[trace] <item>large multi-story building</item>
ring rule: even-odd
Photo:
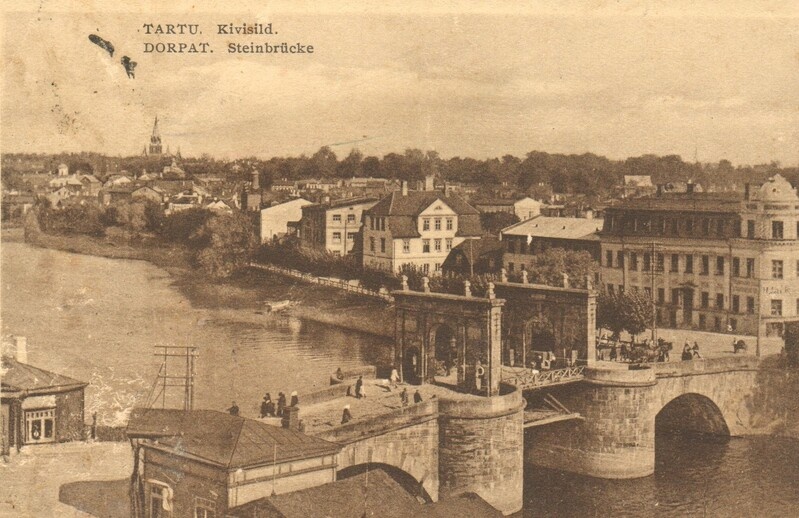
[[[303,206],[299,229],[301,246],[308,248],[327,251],[337,255],[346,255],[351,252],[358,238],[362,223],[362,213],[376,204],[378,199],[372,198],[351,198]]]
[[[719,331],[730,330],[737,333],[775,335],[781,334],[785,321],[799,319],[799,197],[788,181],[776,174],[760,187],[748,186],[744,194],[694,192],[690,187],[686,193],[661,193],[649,197],[625,200],[607,209],[601,235],[602,281],[607,291],[638,289],[646,292],[655,300],[658,320],[661,325]]]
[[[443,192],[431,191],[409,191],[404,183],[402,190],[393,192],[364,213],[363,266],[397,272],[405,265],[414,265],[426,273],[439,273],[444,262],[451,250],[467,238],[479,238],[482,234],[478,211],[456,195],[446,196]]]

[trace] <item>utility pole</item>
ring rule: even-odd
[[[187,412],[193,409],[195,365],[195,361],[198,356],[197,348],[193,346],[169,346],[157,345],[155,356],[163,359],[155,384],[160,387],[160,391],[151,401],[148,406],[152,407],[160,396],[161,400],[161,408],[166,408],[167,403],[166,399],[169,388],[182,388],[183,408]],[[179,362],[176,368],[182,363],[179,359],[184,361],[183,374],[176,374],[175,368],[170,372],[174,373],[170,375],[169,365],[170,361]]]
[[[655,292],[655,280],[656,258],[656,247],[653,239],[651,248],[650,265],[650,297],[652,309],[651,324],[651,337],[653,346],[657,346],[657,324],[656,315]]]

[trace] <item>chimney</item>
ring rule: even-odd
[[[662,184],[658,184],[656,190],[656,196],[661,196],[663,192],[663,186]]]
[[[402,181],[402,192],[401,190],[402,196],[407,196],[408,194],[408,185],[407,181]]]
[[[434,175],[430,174],[429,174],[425,176],[425,180],[424,189],[426,191],[433,191],[434,189]]]
[[[693,194],[694,192],[694,188],[695,186],[692,181],[689,180],[687,183],[687,193],[689,194]]]
[[[257,170],[253,170],[252,173],[252,179],[251,186],[253,191],[256,191],[260,189],[259,180],[259,173]]]
[[[330,204],[330,196],[324,196],[322,199],[322,203],[328,205],[326,204]]]
[[[751,185],[749,182],[745,183],[744,194],[744,199],[747,201],[751,200],[750,199],[751,189]]]
[[[13,338],[15,350],[15,358],[18,362],[23,363],[28,363],[27,346],[27,341],[26,337],[22,336],[14,336]]]

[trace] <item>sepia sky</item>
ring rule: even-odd
[[[158,13],[154,3],[141,2],[127,12],[80,12],[80,8],[44,1],[41,11],[3,14],[2,151],[95,151],[118,155],[139,154],[147,141],[154,116],[159,115],[164,143],[187,154],[209,153],[221,157],[310,154],[327,144],[340,156],[348,154],[354,140],[362,153],[379,155],[411,147],[436,150],[443,156],[493,157],[537,150],[568,153],[592,152],[616,159],[648,153],[681,155],[686,160],[716,161],[724,157],[739,165],[779,160],[785,165],[799,164],[799,10],[772,2],[679,3],[635,2],[565,2],[556,8],[527,8],[521,13],[508,4],[446,2],[427,12],[422,1],[391,9],[380,3],[323,3],[324,8],[261,2],[222,10],[200,5],[191,11]],[[227,55],[228,42],[302,42],[316,47],[313,55]],[[206,55],[160,55],[143,53],[144,41],[209,41],[216,52]],[[157,38],[143,34],[142,23],[200,23],[204,35]],[[273,23],[278,36],[217,36],[215,23]],[[117,50],[113,59],[87,39],[93,33],[112,41]],[[135,79],[128,79],[118,59],[126,54],[138,63]]]

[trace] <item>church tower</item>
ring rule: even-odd
[[[160,133],[158,127],[158,120],[156,116],[151,137],[150,136],[149,155],[162,155],[162,147]]]

